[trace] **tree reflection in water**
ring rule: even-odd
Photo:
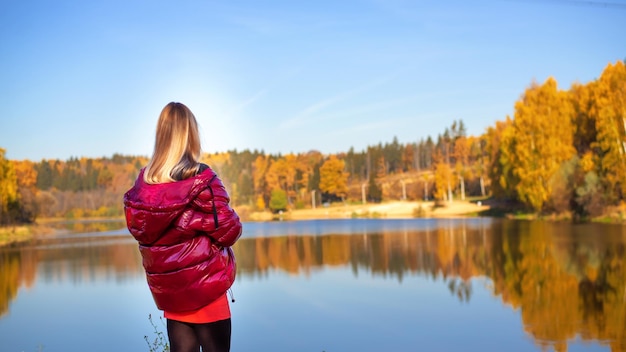
[[[626,351],[626,227],[617,225],[580,225],[540,222],[494,221],[487,224],[469,225],[465,222],[456,222],[430,229],[412,230],[408,227],[403,229],[381,230],[366,234],[340,234],[273,236],[242,239],[235,247],[240,276],[264,277],[268,270],[279,270],[304,275],[327,266],[350,266],[355,276],[366,273],[402,281],[404,276],[410,274],[446,280],[450,292],[462,302],[469,302],[472,294],[471,279],[475,277],[487,277],[492,281],[493,291],[504,303],[520,310],[525,329],[542,347],[563,351],[567,349],[567,341],[578,336],[584,340],[610,341],[612,351]]]
[[[139,253],[136,244],[130,235],[123,233],[104,236],[92,233],[88,236],[76,235],[66,235],[53,238],[33,240],[33,241],[3,248],[0,248],[0,318],[8,312],[9,304],[16,296],[20,287],[28,288],[34,285],[37,277],[47,282],[51,282],[68,280],[75,283],[100,280],[109,278],[119,281],[136,278],[144,274]]]

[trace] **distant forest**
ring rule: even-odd
[[[567,90],[560,90],[555,79],[551,78],[540,84],[533,81],[514,105],[514,115],[497,122],[479,136],[467,136],[465,123],[458,119],[434,139],[430,136],[415,142],[402,144],[395,138],[390,142],[369,146],[364,150],[325,155],[317,151],[296,154],[274,155],[255,150],[231,151],[203,155],[202,160],[216,170],[231,195],[232,204],[243,217],[254,211],[274,211],[304,208],[327,202],[379,202],[389,200],[434,200],[441,202],[480,196],[527,212],[567,214],[576,219],[587,219],[605,214],[611,208],[624,204],[626,192],[626,66],[622,61],[607,65],[599,78],[586,84],[574,84]],[[67,160],[7,160],[5,149],[0,148],[0,225],[32,222],[39,217],[117,217],[123,215],[122,197],[149,159],[145,156],[128,156],[116,154],[109,158],[71,158]]]

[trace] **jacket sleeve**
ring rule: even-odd
[[[198,213],[188,225],[189,228],[206,234],[213,239],[214,243],[223,247],[229,247],[233,245],[241,235],[242,231],[242,225],[239,216],[229,205],[230,199],[227,192],[220,179],[216,177],[209,183],[207,188],[198,194],[192,205]]]

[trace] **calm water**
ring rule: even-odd
[[[476,219],[454,220],[357,220],[245,223],[244,235],[235,247],[239,271],[234,289],[232,351],[528,351],[626,351],[626,225],[580,225]],[[121,229],[95,233],[90,227],[73,228],[81,233],[38,239],[22,245],[0,249],[0,351],[150,351],[144,336],[151,340],[157,337],[148,317],[152,315],[158,331],[165,331],[146,284],[136,244],[121,223],[110,225]]]

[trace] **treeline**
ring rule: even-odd
[[[29,160],[6,160],[4,149],[0,148],[0,225],[33,222],[38,217],[71,217],[76,218],[88,216],[97,217],[112,217],[122,215],[121,196],[129,188],[141,167],[149,160],[144,157],[130,157],[115,154],[112,158],[100,158],[96,159],[86,158],[72,158],[66,161],[54,160],[43,160],[39,162],[33,162]]]
[[[233,151],[203,155],[203,160],[217,171],[231,194],[233,204],[244,216],[251,211],[275,211],[317,206],[322,203],[338,201],[357,202],[376,202],[395,199],[417,200],[432,199],[443,202],[474,196],[487,196],[520,209],[535,212],[565,213],[581,219],[597,216],[624,201],[626,192],[626,68],[622,60],[607,66],[598,79],[586,84],[574,84],[567,90],[559,89],[555,80],[549,77],[543,84],[532,83],[515,104],[514,115],[497,122],[479,136],[468,136],[463,120],[455,121],[435,138],[428,137],[412,143],[402,144],[395,138],[390,142],[369,146],[364,150],[325,155],[317,151],[296,154],[274,155],[255,150]],[[115,155],[111,158],[28,161],[6,160],[4,150],[0,148],[0,224],[32,221],[39,216],[122,216],[121,196],[131,185],[138,172],[149,160],[145,157]]]

